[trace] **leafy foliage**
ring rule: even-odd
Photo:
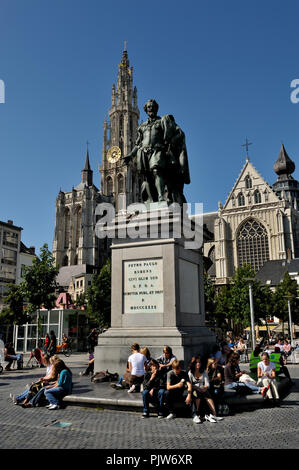
[[[295,299],[298,295],[298,286],[296,280],[292,278],[286,270],[282,282],[276,287],[273,298],[273,315],[279,318],[282,322],[288,321],[288,300],[286,297],[290,297],[290,301],[292,316],[292,321],[296,324],[299,320],[299,314],[298,301]]]
[[[7,292],[4,298],[4,307],[0,313],[0,321],[2,325],[22,324],[28,322],[28,316],[23,307],[24,303],[24,295],[23,290],[21,285],[10,284]]]
[[[215,324],[223,329],[228,329],[236,332],[250,325],[251,320],[250,313],[249,288],[249,283],[248,279],[251,279],[254,308],[254,319],[256,324],[260,323],[260,320],[272,315],[273,298],[273,294],[268,286],[262,287],[259,281],[254,279],[255,273],[250,265],[244,265],[237,269],[231,281],[230,285],[221,287],[214,301],[214,312]],[[208,288],[207,293],[211,292]]]
[[[215,319],[215,307],[216,289],[214,284],[210,278],[208,277],[207,273],[204,273],[204,286],[205,306],[206,320],[209,322],[213,322]]]
[[[12,284],[9,289],[4,298],[4,307],[0,315],[2,324],[22,324],[28,321],[29,316],[42,306],[50,310],[55,304],[55,291],[57,287],[56,280],[58,272],[58,268],[54,266],[54,259],[48,249],[48,245],[44,244],[40,251],[40,258],[34,258],[31,267],[24,267],[23,282],[18,285]]]
[[[86,294],[84,293],[82,293],[78,295],[74,303],[75,306],[79,308],[82,307],[86,306],[87,301],[86,298]]]
[[[96,323],[101,329],[109,327],[111,322],[111,262],[110,257],[106,263],[101,269],[100,273],[94,276],[91,285],[88,289],[86,293],[87,307],[87,313],[90,319]]]
[[[54,259],[51,253],[48,249],[48,245],[44,244],[40,251],[40,257],[33,259],[32,267],[26,267],[24,270],[23,290],[27,305],[26,309],[28,314],[33,313],[43,305],[46,309],[50,309],[54,307],[56,298],[55,293],[57,287],[56,278],[59,271],[58,267],[54,267]]]

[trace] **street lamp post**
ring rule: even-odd
[[[247,281],[249,281],[249,294],[250,308],[251,328],[252,348],[252,350],[254,350],[256,346],[255,330],[253,329],[255,328],[254,321],[254,309],[253,298],[252,287],[252,283],[254,280],[254,278],[243,278]]]
[[[290,301],[292,297],[288,296],[283,296],[287,299],[288,303],[288,306],[289,322],[290,333],[291,347],[293,347],[293,329],[292,320],[291,309],[291,305]],[[292,351],[292,361],[294,364],[295,360],[294,353]],[[298,297],[295,298],[298,299]]]

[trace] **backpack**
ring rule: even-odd
[[[108,372],[108,368],[106,371],[97,372],[91,376],[91,382],[96,383],[108,382],[115,381],[117,380],[119,376],[118,373],[112,373]]]

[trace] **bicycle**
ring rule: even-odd
[[[68,340],[67,344],[65,348],[62,348],[61,352],[67,357],[69,357],[72,353],[72,349],[71,340]]]

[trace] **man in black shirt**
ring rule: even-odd
[[[57,342],[56,336],[53,330],[51,330],[50,333],[50,341],[49,345],[48,350],[49,355],[52,356],[55,354],[56,354],[56,350]]]
[[[167,381],[165,394],[165,398],[167,406],[169,413],[166,419],[172,419],[176,417],[175,410],[175,403],[184,401],[184,391],[187,386],[187,397],[185,400],[186,405],[191,405],[192,386],[189,380],[187,373],[183,371],[178,360],[174,360],[172,363],[172,370],[167,373]]]
[[[159,364],[156,360],[152,359],[150,362],[150,371],[146,372],[144,377],[143,388],[144,388],[143,395],[143,401],[144,407],[143,411],[142,418],[146,418],[149,417],[149,404],[150,402],[156,405],[158,410],[158,418],[163,418],[163,405],[165,388],[164,383],[163,372],[159,368]]]

